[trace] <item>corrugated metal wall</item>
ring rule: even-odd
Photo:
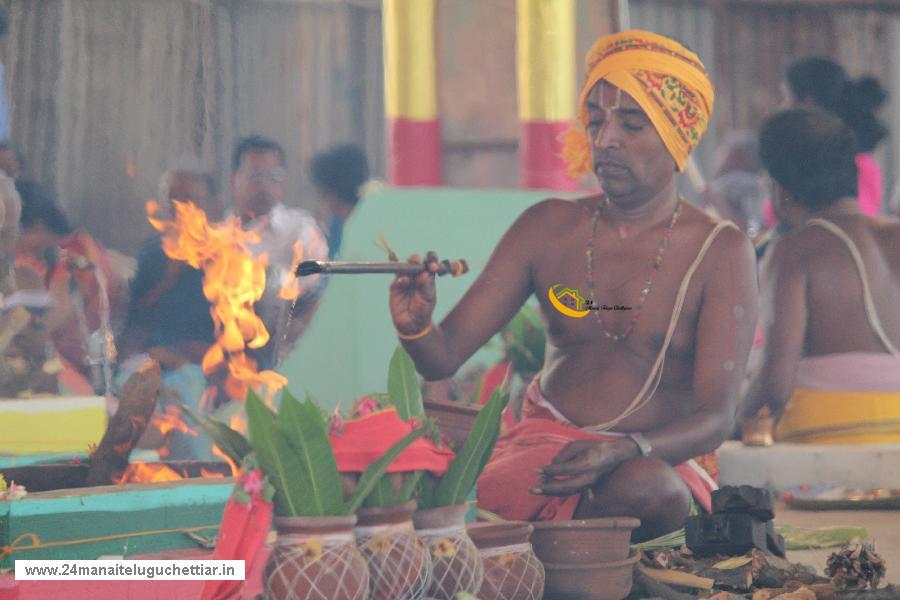
[[[104,244],[131,253],[150,230],[144,215],[143,201],[156,194],[158,177],[167,166],[193,156],[227,183],[231,151],[237,138],[254,132],[274,137],[284,145],[289,158],[291,204],[309,206],[314,202],[306,177],[306,164],[314,152],[337,141],[354,141],[367,149],[375,174],[384,171],[384,132],[380,2],[361,2],[197,0],[4,0],[11,19],[10,30],[0,43],[13,119],[13,139],[30,159],[27,174],[54,188],[74,222],[87,226]]]

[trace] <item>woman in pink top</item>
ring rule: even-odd
[[[878,81],[870,76],[851,81],[843,67],[828,58],[814,57],[794,61],[787,69],[784,87],[790,105],[822,108],[840,117],[855,133],[858,150],[856,160],[859,176],[858,192],[857,196],[862,212],[867,215],[876,216],[881,214],[882,192],[882,172],[871,153],[887,135],[887,129],[877,118],[875,113],[887,98],[887,94]],[[768,226],[774,225],[777,220],[771,207],[771,202],[766,202],[764,217]]]

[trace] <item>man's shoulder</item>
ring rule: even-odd
[[[515,225],[526,227],[539,227],[543,229],[554,226],[564,226],[574,219],[578,219],[586,201],[594,197],[568,198],[551,197],[540,201],[526,208],[517,220]]]
[[[714,258],[738,254],[744,254],[755,259],[755,254],[752,242],[746,234],[730,221],[717,218],[695,207],[691,206],[688,210],[691,210],[691,225],[699,244],[704,244],[709,240],[716,228],[720,228],[706,252]]]

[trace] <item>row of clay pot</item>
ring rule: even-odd
[[[358,516],[275,518],[275,525],[279,535],[264,569],[264,585],[267,597],[276,600],[416,600],[427,597],[437,600],[452,600],[461,591],[480,598],[504,600],[537,600],[543,596],[544,570],[527,540],[533,528],[528,524],[479,525],[472,528],[478,543],[477,548],[465,526],[466,505],[415,511],[415,502],[402,505],[361,510]]]

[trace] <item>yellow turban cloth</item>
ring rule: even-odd
[[[631,30],[600,38],[586,54],[586,78],[579,97],[578,112],[579,126],[572,127],[564,135],[563,156],[569,164],[567,171],[572,176],[579,177],[593,170],[587,133],[588,115],[586,104],[588,94],[600,80],[604,80],[630,95],[646,113],[676,163],[678,170],[682,171],[690,154],[699,142],[708,125],[714,102],[714,91],[704,66],[697,55],[676,41],[647,31]]]

